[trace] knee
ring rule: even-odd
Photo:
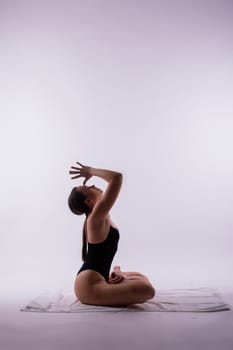
[[[142,282],[134,286],[132,286],[134,290],[132,291],[138,293],[146,300],[148,300],[154,297],[156,292],[152,285],[150,283],[139,281]]]
[[[150,284],[147,284],[145,287],[145,292],[148,299],[148,300],[153,298],[154,297],[156,292],[155,291],[154,287]]]
[[[151,285],[150,288],[150,292],[151,294],[150,299],[154,297],[156,295],[156,291],[154,287]]]

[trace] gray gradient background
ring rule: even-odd
[[[139,1],[135,0],[35,1],[20,1],[0,1],[0,57],[1,133],[0,137],[1,161],[1,214],[0,255],[1,295],[34,295],[46,288],[53,290],[59,287],[72,290],[75,275],[81,263],[81,234],[83,218],[72,215],[67,206],[67,197],[72,187],[81,181],[71,181],[68,172],[69,168],[77,160],[91,166],[114,169],[124,173],[124,182],[122,191],[112,213],[113,220],[120,227],[121,241],[114,263],[121,265],[123,270],[137,270],[149,275],[157,288],[194,287],[232,287],[233,256],[232,251],[232,212],[233,80],[233,24],[232,19],[233,1]],[[105,188],[105,182],[95,178],[89,182]]]

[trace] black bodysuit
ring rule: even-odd
[[[78,272],[77,275],[82,271],[87,270],[93,270],[100,273],[104,277],[107,283],[109,280],[109,274],[112,261],[117,250],[118,243],[119,239],[119,231],[110,225],[110,229],[107,238],[103,241],[99,243],[88,243],[88,247],[87,256],[85,261]]]

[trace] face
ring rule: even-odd
[[[77,189],[82,191],[87,197],[89,199],[90,199],[95,202],[101,198],[103,193],[103,191],[95,186],[96,185],[88,186],[84,185],[86,186],[81,186],[77,187]]]

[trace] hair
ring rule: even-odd
[[[86,260],[87,252],[87,247],[86,228],[87,218],[91,210],[90,209],[85,203],[85,199],[87,198],[83,193],[82,191],[77,190],[77,187],[74,187],[71,192],[68,198],[68,205],[70,209],[74,214],[79,215],[85,214],[86,216],[83,226],[82,241],[83,245],[82,246],[82,260],[84,261]]]

